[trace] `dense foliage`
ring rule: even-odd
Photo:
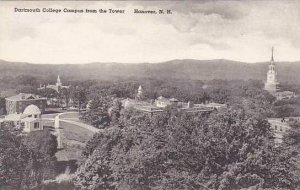
[[[283,100],[277,101],[274,105],[274,112],[277,114],[274,116],[279,117],[284,117],[299,116],[300,114],[300,97],[296,97],[294,98]]]
[[[87,144],[87,149],[83,154],[86,158],[76,173],[75,184],[80,189],[209,189],[238,189],[251,187],[256,188],[271,188],[278,187],[293,188],[296,183],[296,178],[291,171],[292,164],[290,159],[291,155],[280,149],[276,149],[269,139],[271,135],[270,126],[260,114],[253,114],[244,110],[235,108],[214,113],[210,115],[182,113],[172,109],[165,113],[151,117],[129,110],[131,117],[126,113],[120,119],[123,126],[109,128],[98,134]]]
[[[235,80],[228,81],[222,80],[201,81],[188,79],[179,81],[171,80],[144,79],[123,81],[67,81],[72,86],[67,90],[56,91],[47,89],[36,92],[39,80],[29,76],[18,76],[10,81],[7,85],[16,86],[16,92],[24,92],[37,93],[48,98],[57,98],[61,103],[63,99],[68,104],[69,99],[79,110],[89,104],[89,109],[81,114],[81,119],[98,128],[103,128],[102,132],[96,134],[87,144],[83,154],[83,159],[73,181],[78,189],[217,189],[268,188],[272,189],[279,188],[293,189],[299,184],[297,180],[299,165],[295,160],[299,151],[299,127],[296,123],[288,134],[285,141],[287,146],[275,148],[270,139],[273,135],[266,120],[267,117],[281,117],[299,114],[300,103],[299,98],[274,102],[275,98],[263,89],[263,82],[251,80],[247,81]],[[5,128],[0,128],[0,183],[4,189],[40,189],[43,179],[51,177],[55,162],[56,142],[54,137],[47,131],[32,133],[25,137],[20,137],[17,133]],[[175,97],[180,101],[192,101],[196,103],[205,103],[211,101],[230,105],[227,109],[214,112],[210,114],[188,114],[169,107],[167,112],[152,117],[132,109],[122,110],[120,101],[125,98],[135,98],[139,84],[143,86],[143,97],[148,100],[163,96],[167,98]],[[3,97],[0,101],[0,106],[5,106]]]
[[[81,114],[81,120],[82,120],[89,123],[95,127],[98,128],[102,128],[106,127],[110,125],[117,125],[120,115],[121,107],[121,103],[119,99],[111,97],[107,96],[109,97],[96,97],[90,101],[87,111]]]
[[[267,92],[263,90],[263,86],[261,82],[257,81],[231,81],[215,80],[204,83],[201,81],[177,81],[177,82],[153,80],[141,81],[143,88],[143,98],[147,100],[155,99],[159,96],[163,96],[169,98],[173,97],[178,99],[180,101],[186,102],[191,101],[195,103],[205,103],[210,101],[240,106],[241,105],[256,106],[262,108],[258,111],[268,116],[274,115],[271,104],[275,101],[274,97]],[[114,83],[109,85],[93,84],[88,88],[87,95],[90,99],[89,104],[89,109],[87,112],[83,113],[81,119],[89,123],[98,128],[101,128],[109,126],[111,120],[117,120],[120,110],[120,100],[126,98],[134,98],[136,95],[139,83],[133,82],[123,82],[121,83]],[[112,109],[116,115],[114,119],[110,117],[109,109]],[[115,103],[117,100],[119,103]]]
[[[51,168],[53,168],[53,155],[56,151],[54,147],[56,144],[56,140],[52,138],[50,134],[46,132],[41,132],[41,134],[31,134],[27,137],[21,136],[19,131],[14,130],[11,126],[7,125],[0,128],[0,184],[0,189],[5,189],[16,190],[20,189],[24,190],[41,189],[43,180],[51,176]]]

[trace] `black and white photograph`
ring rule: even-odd
[[[154,1],[83,1],[5,0],[0,2],[0,190],[295,190],[300,189],[300,0],[222,0],[182,1],[178,0]]]

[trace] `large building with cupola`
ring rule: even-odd
[[[56,84],[52,85],[53,84],[44,85],[40,84],[40,87],[37,89],[40,90],[47,89],[45,88],[56,90],[54,91],[58,92],[63,89],[67,89],[71,86],[64,86],[61,81],[60,76],[58,75]]]

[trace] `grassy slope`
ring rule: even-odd
[[[57,157],[59,161],[76,160],[80,159],[81,153],[82,151],[85,146],[85,143],[93,136],[93,132],[90,131],[76,125],[71,124],[61,121],[60,122],[60,126],[63,130],[62,131],[62,137],[63,149],[57,152],[56,157]]]

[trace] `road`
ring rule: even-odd
[[[100,129],[98,129],[90,125],[80,122],[79,118],[78,117],[78,112],[64,112],[66,113],[51,114],[43,115],[43,119],[45,123],[50,122],[54,122],[56,116],[58,115],[59,117],[59,121],[62,121],[79,126],[95,133],[96,133],[102,130]],[[60,119],[61,118],[63,119]]]

